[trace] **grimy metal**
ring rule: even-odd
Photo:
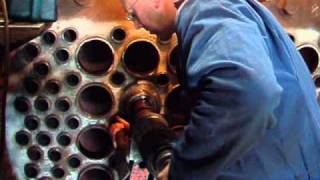
[[[156,111],[166,118],[170,127],[178,131],[186,124],[182,106],[178,104],[179,100],[180,89],[176,76],[175,67],[178,60],[177,51],[177,39],[174,35],[171,40],[163,42],[143,29],[135,29],[134,24],[126,20],[126,14],[117,0],[59,0],[59,14],[58,21],[50,25],[42,34],[11,52],[11,59],[9,83],[6,106],[6,130],[7,164],[4,179],[62,179],[71,180],[75,179],[84,180],[97,178],[106,179],[126,179],[129,175],[129,159],[138,162],[142,159],[137,154],[137,148],[133,146],[127,154],[118,153],[108,129],[115,115],[126,117],[127,108],[120,105],[128,100],[125,95],[139,82],[143,82],[152,86],[153,92],[157,98]],[[263,2],[281,22],[303,56],[315,80],[315,84],[320,88],[319,53],[319,43],[320,13],[319,2],[311,0],[298,0],[282,1],[271,0]]]

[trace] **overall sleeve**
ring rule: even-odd
[[[235,17],[234,13],[224,12],[225,18],[218,17],[213,21],[214,17],[206,18],[207,12],[201,14],[195,14],[191,24],[186,32],[193,35],[186,65],[186,81],[189,88],[197,91],[198,96],[196,102],[191,111],[190,120],[181,138],[173,144],[173,156],[169,173],[169,179],[187,180],[192,179],[211,180],[216,178],[220,172],[238,159],[257,144],[275,120],[273,114],[274,109],[278,106],[282,89],[277,82],[264,40],[255,22]],[[191,37],[182,37],[186,40]]]

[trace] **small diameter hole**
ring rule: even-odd
[[[123,84],[126,80],[126,78],[124,74],[120,72],[116,72],[112,74],[111,77],[111,82],[116,85],[119,86]]]
[[[61,151],[57,148],[53,148],[49,150],[48,153],[48,157],[51,161],[56,162],[60,160],[62,156],[61,153]]]
[[[33,131],[37,129],[38,129],[40,120],[39,119],[39,118],[35,116],[30,115],[26,117],[24,123],[25,126],[28,130]]]
[[[70,56],[69,52],[65,49],[59,49],[55,52],[55,56],[58,61],[62,63],[66,63],[68,60]]]
[[[77,38],[77,32],[73,29],[66,29],[63,34],[63,39],[68,42],[74,42]]]
[[[42,146],[47,146],[51,143],[51,139],[50,135],[47,135],[49,134],[45,132],[41,132],[37,135],[36,139],[38,143]]]
[[[30,141],[30,134],[28,132],[24,131],[20,131],[16,133],[15,138],[16,141],[19,145],[24,146],[28,145]]]

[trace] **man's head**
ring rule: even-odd
[[[175,25],[176,9],[174,5],[174,0],[121,0],[125,8],[129,15],[129,19],[133,20],[138,27],[143,27],[152,33],[157,35],[160,39],[165,40],[169,39],[175,30]]]

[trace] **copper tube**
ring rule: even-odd
[[[38,133],[36,137],[36,139],[39,145],[40,144],[42,146],[48,146],[51,142],[51,138],[48,132],[47,132],[42,131]]]
[[[59,179],[64,177],[66,173],[65,170],[60,166],[58,165],[56,166],[51,169],[51,172],[53,176],[54,177]]]
[[[79,73],[75,72],[70,72],[66,74],[65,78],[65,82],[68,86],[73,87],[74,87],[78,86],[81,81],[81,75]]]
[[[101,165],[92,165],[82,170],[79,175],[78,179],[81,180],[114,180],[114,176],[112,170],[109,168],[105,166]]]
[[[70,145],[72,141],[72,137],[69,133],[63,132],[59,134],[57,138],[57,142],[62,146],[68,146]]]
[[[147,75],[153,72],[157,67],[159,63],[160,59],[159,53],[156,47],[151,43],[147,41],[144,41],[140,40],[142,41],[137,41],[130,44],[126,50],[123,56],[123,62],[128,71],[134,74],[135,75]]]
[[[15,135],[15,139],[18,144],[22,146],[24,146],[28,145],[31,140],[31,136],[27,131],[21,130],[22,131],[18,131]]]
[[[126,32],[123,28],[119,27],[114,28],[111,32],[111,39],[117,43],[121,43],[125,40],[126,36]]]
[[[80,118],[74,115],[72,115],[68,117],[67,116],[66,123],[68,127],[68,128],[73,129],[77,129],[80,125]]]
[[[81,131],[78,136],[77,141],[78,147],[81,153],[91,159],[101,159],[107,157],[114,149],[112,139],[106,128],[102,126],[89,126]]]
[[[49,99],[48,98],[44,96],[41,96],[39,97],[35,100],[34,105],[35,109],[39,111],[44,112],[49,110],[51,104]]]
[[[50,71],[51,67],[50,69],[50,64],[46,61],[42,61],[35,63],[33,66],[33,70],[36,74],[37,75],[41,77],[44,77],[48,75]]]
[[[24,168],[25,175],[30,178],[36,178],[38,175],[40,171],[39,167],[37,167],[39,166],[33,163],[29,163],[25,165]]]
[[[53,115],[48,115],[50,116],[46,117],[45,122],[46,126],[50,129],[57,129],[59,127],[60,123],[60,119],[58,115],[54,114],[51,114]]]
[[[50,79],[52,80],[47,81],[45,87],[45,89],[48,93],[53,94],[58,94],[60,92],[61,86],[59,81],[54,79]]]
[[[90,39],[85,41],[81,44],[77,54],[77,58],[78,62],[83,70],[90,74],[95,75],[102,75],[108,72],[111,68],[113,64],[114,59],[113,50],[112,50],[110,45],[104,41],[100,39]]]
[[[57,110],[61,111],[62,112],[67,112],[71,107],[71,101],[66,97],[62,97],[58,99],[55,104]]]
[[[59,48],[61,49],[57,49],[54,54],[55,58],[58,62],[59,63],[65,63],[69,60],[70,56],[70,54],[68,50],[64,48]]]
[[[81,163],[81,160],[79,156],[77,155],[73,155],[68,158],[68,163],[69,167],[73,168],[77,168],[80,167]]]
[[[113,98],[113,97],[108,89],[101,84],[95,84],[97,83],[93,84],[90,84],[83,88],[79,93],[77,99],[80,109],[84,112],[90,115],[96,116],[98,117],[107,115],[112,109],[113,105],[114,105]]]
[[[48,157],[51,161],[56,162],[60,161],[62,157],[62,154],[60,149],[58,148],[51,148],[48,152]]]

